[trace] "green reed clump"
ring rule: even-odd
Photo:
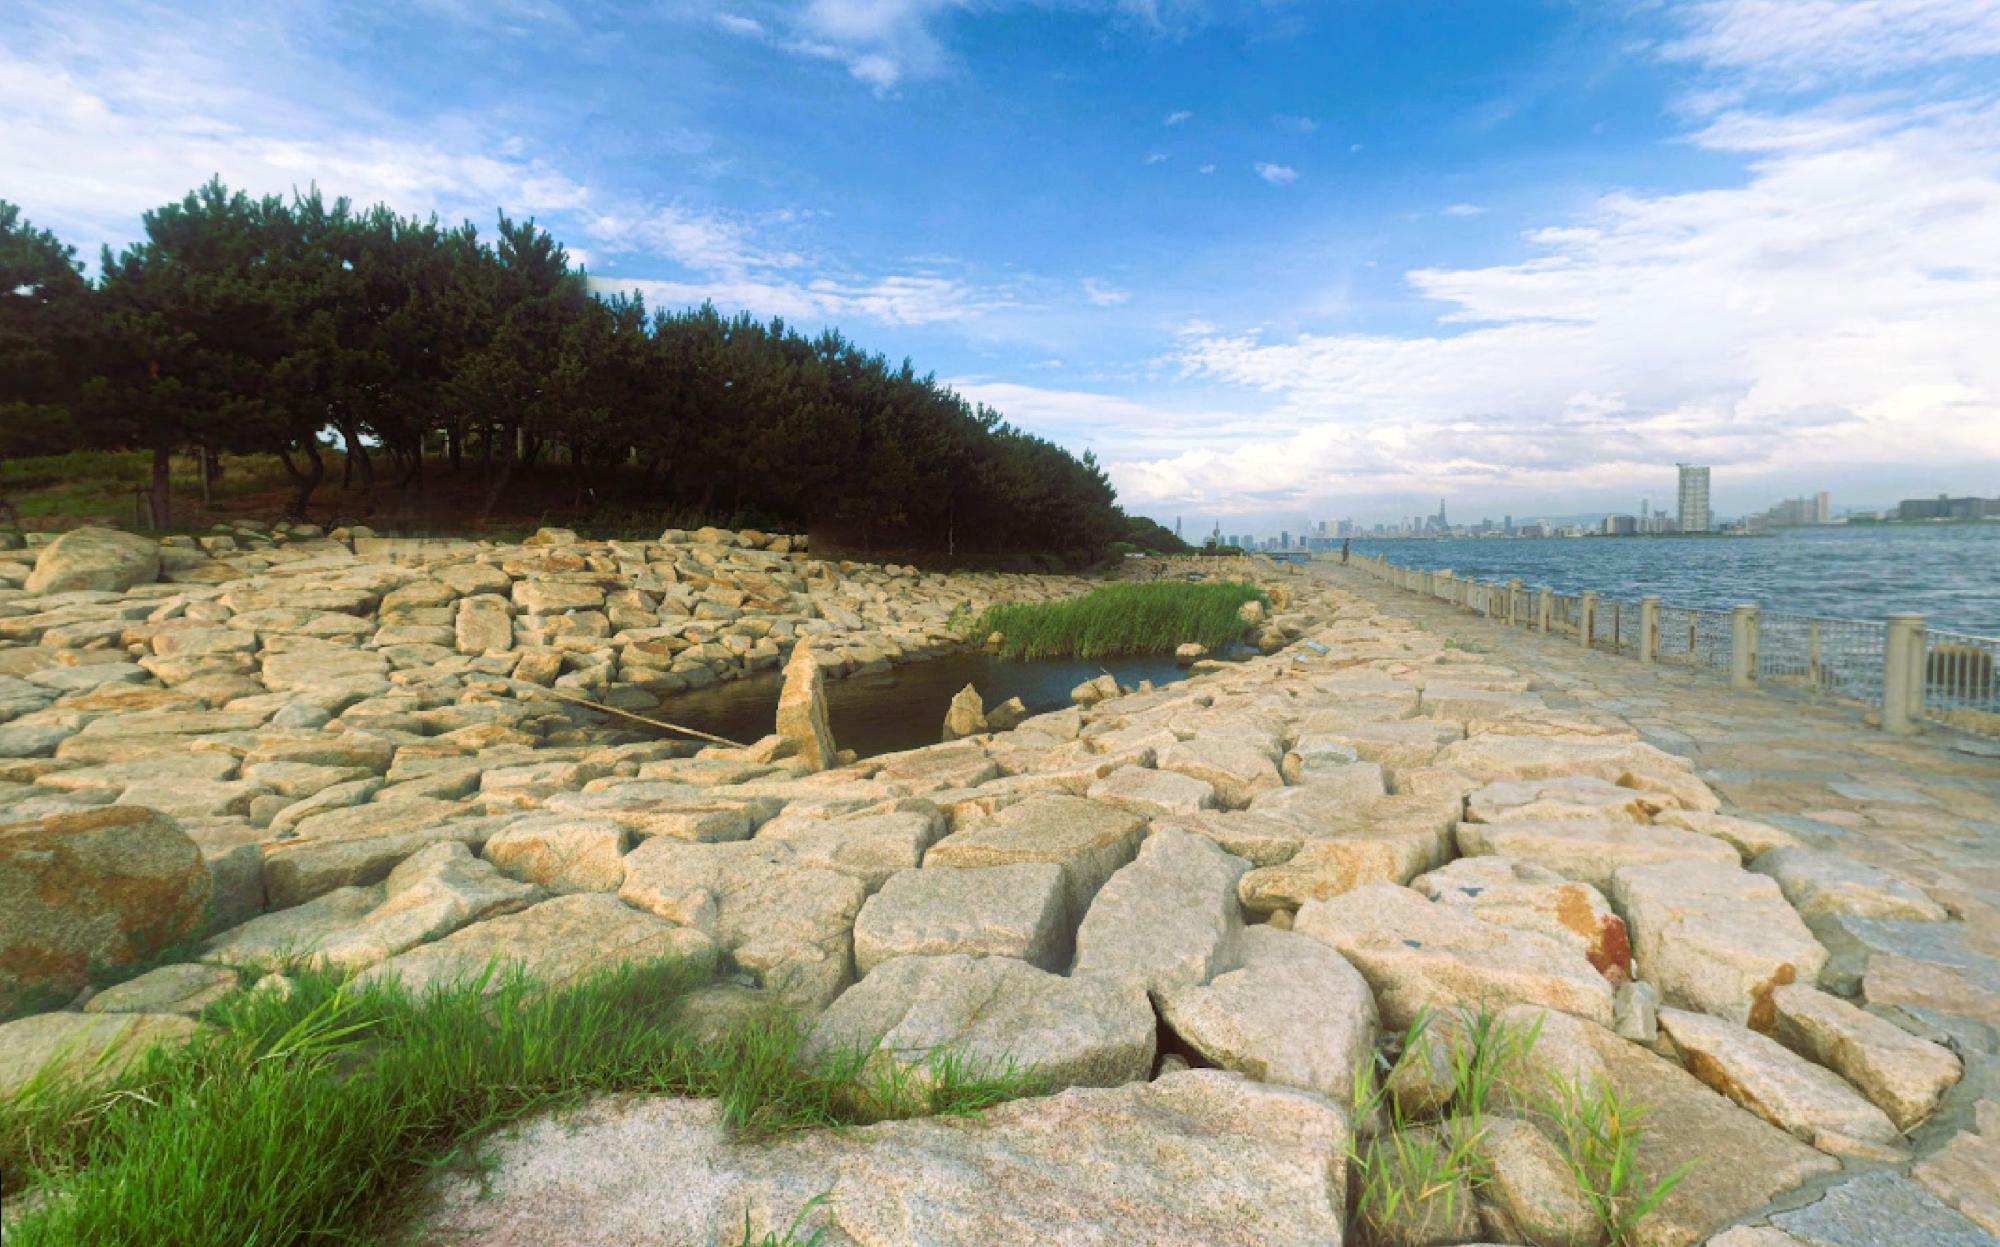
[[[1214,650],[1240,639],[1248,629],[1238,613],[1247,601],[1269,602],[1263,590],[1241,582],[1154,582],[1109,584],[1071,601],[1035,604],[1000,604],[989,608],[970,628],[974,635],[1002,633],[1001,655],[1017,659],[1078,658],[1083,659],[1165,653],[1186,642],[1196,642]]]
[[[730,1129],[755,1136],[820,1125],[948,1112],[967,1112],[1041,1088],[1031,1071],[977,1069],[943,1052],[923,1067],[928,1077],[885,1082],[860,1053],[809,1054],[798,1019],[782,1014],[756,1019],[719,1038],[701,1037],[678,1023],[677,1005],[705,976],[672,962],[622,967],[555,989],[520,974],[493,974],[411,996],[393,984],[359,985],[328,972],[302,971],[291,994],[242,993],[211,1008],[203,1031],[186,1047],[154,1051],[123,1073],[88,1089],[61,1078],[39,1078],[0,1103],[0,1167],[10,1199],[34,1191],[36,1205],[6,1230],[8,1247],[144,1244],[226,1247],[375,1242],[416,1175],[458,1156],[478,1133],[532,1113],[611,1093],[691,1095],[719,1099]]]

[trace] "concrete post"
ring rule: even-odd
[[[1522,588],[1522,581],[1518,578],[1513,578],[1508,581],[1507,610],[1507,623],[1511,626],[1518,626],[1520,622],[1520,600]]]
[[[1456,586],[1453,582],[1453,571],[1449,569],[1439,569],[1436,573],[1439,583],[1438,590],[1436,596],[1448,602],[1455,602]]]
[[[1581,647],[1587,649],[1591,648],[1593,643],[1598,595],[1596,591],[1585,591],[1579,597],[1579,621],[1578,639]]]
[[[1659,650],[1660,632],[1659,612],[1661,603],[1658,597],[1648,596],[1642,598],[1640,604],[1640,634],[1638,639],[1639,659],[1642,664],[1651,665],[1656,662]]]
[[[1922,614],[1899,613],[1888,616],[1886,623],[1882,721],[1883,730],[1898,734],[1909,734],[1916,731],[1916,717],[1921,714],[1924,690],[1925,639],[1926,621]]]
[[[1756,604],[1739,604],[1733,608],[1730,671],[1731,685],[1740,688],[1754,687],[1758,666],[1759,608]]]
[[[1545,634],[1551,630],[1553,607],[1553,590],[1545,586],[1539,592],[1537,615],[1537,630]]]

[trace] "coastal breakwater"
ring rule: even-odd
[[[722,1242],[807,1221],[829,1243],[1340,1243],[1400,1232],[1353,1207],[1381,1118],[1355,1113],[1356,1073],[1419,1019],[1484,1007],[1532,1029],[1522,1080],[1604,1088],[1649,1109],[1637,1157],[1649,1180],[1694,1165],[1632,1231],[1631,1242],[1756,1247],[1896,1241],[1980,1242],[1993,1230],[1993,1027],[2000,1024],[1989,860],[1949,887],[1866,861],[1732,800],[1739,779],[1649,742],[1636,705],[1580,699],[1534,651],[1485,652],[1318,568],[1283,577],[1285,606],[1266,626],[1273,653],[965,739],[820,770],[784,753],[590,737],[572,709],[510,695],[521,660],[382,631],[381,605],[399,590],[467,576],[423,563],[351,566],[331,553],[283,587],[213,583],[4,595],[15,742],[0,798],[0,927],[48,944],[115,924],[133,961],[166,933],[201,936],[189,958],[0,1028],[6,1072],[186,1034],[202,1002],[306,959],[420,987],[479,972],[498,956],[558,982],[620,958],[677,955],[720,967],[707,1003],[720,1015],[766,999],[798,1011],[818,1045],[870,1047],[881,1065],[917,1070],[934,1050],[1040,1070],[1050,1092],[966,1119],[895,1122],[756,1145],[731,1140],[711,1102],[612,1100],[501,1132],[478,1179],[437,1176],[408,1232],[424,1242]],[[1602,1242],[1587,1192],[1525,1098],[1494,1118],[1440,1241]],[[563,542],[469,557],[506,575],[553,556],[605,577],[638,574],[602,544]],[[306,614],[364,619],[308,592],[372,595],[374,625],[282,632],[260,589]],[[1428,1138],[1446,1128],[1452,1091],[1419,1062],[1398,1095]],[[607,597],[529,615],[543,639],[594,633]],[[1063,593],[1072,583],[951,578],[928,591]],[[162,662],[160,639],[180,630],[249,636],[200,638],[215,664]],[[1858,816],[1902,816],[1903,795],[1860,783],[1843,803]],[[1953,816],[1992,819],[1998,780],[1973,778]],[[888,613],[887,572],[846,567],[839,576]],[[139,862],[159,886],[95,891],[82,883]],[[1638,667],[1563,646],[1608,687]],[[50,890],[52,854],[79,886]]]

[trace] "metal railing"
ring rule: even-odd
[[[1524,588],[1519,580],[1496,582],[1456,576],[1449,570],[1421,570],[1389,564],[1385,555],[1357,561],[1365,571],[1383,581],[1519,627],[1571,639],[1582,646],[1631,656],[1643,663],[1674,664],[1725,672],[1737,687],[1773,684],[1877,706],[1884,730],[1907,734],[1922,720],[2000,738],[2000,638],[1928,630],[1921,615],[1899,614],[1882,621],[1860,621],[1765,610],[1747,603],[1726,611],[1640,599],[1605,598],[1594,592],[1561,595],[1548,588]]]

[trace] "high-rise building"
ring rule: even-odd
[[[1818,524],[1828,524],[1832,522],[1830,499],[1830,493],[1826,491],[1819,491],[1815,497],[1815,517],[1814,522]]]
[[[1712,526],[1710,506],[1710,467],[1684,464],[1677,465],[1679,473],[1678,500],[1678,527],[1681,532],[1708,532]]]
[[[1437,515],[1437,529],[1442,532],[1447,531],[1449,527],[1446,514],[1445,502],[1441,497],[1439,509]]]

